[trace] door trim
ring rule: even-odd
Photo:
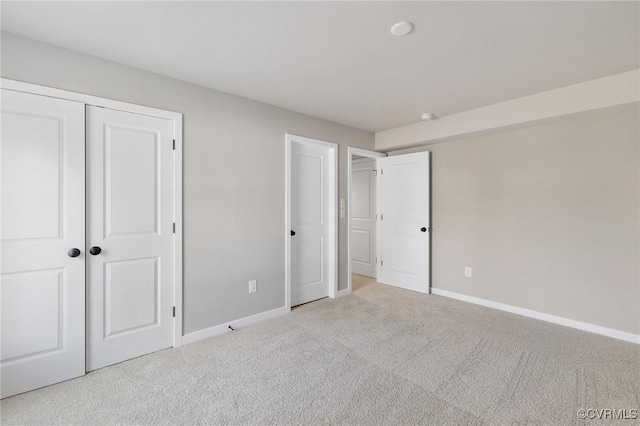
[[[290,234],[291,226],[291,146],[293,142],[308,145],[322,146],[328,148],[330,157],[329,166],[330,171],[329,175],[332,182],[329,187],[331,194],[329,198],[330,209],[333,213],[330,217],[330,227],[329,256],[330,266],[329,264],[330,276],[328,282],[328,293],[330,298],[336,298],[338,290],[338,219],[337,215],[338,199],[338,145],[334,143],[286,133],[285,138],[285,241],[285,309],[290,312],[291,306],[291,238]]]
[[[174,221],[176,225],[174,243],[174,302],[175,310],[173,347],[182,346],[183,322],[183,199],[182,177],[183,173],[182,167],[183,161],[183,114],[181,113],[128,103],[75,92],[38,85],[4,78],[0,78],[0,87],[5,89],[84,103],[86,105],[101,107],[166,119],[173,121],[175,146],[174,165]]]
[[[382,153],[349,146],[347,149],[347,207],[346,211],[347,221],[347,288],[340,292],[340,296],[351,294],[352,290],[352,250],[351,243],[352,221],[351,215],[352,181],[353,156],[356,155],[372,159],[388,157],[386,153]],[[378,236],[376,240],[376,256],[380,259],[379,250],[379,221],[376,220],[376,232]],[[379,209],[379,185],[376,185],[376,213]],[[376,280],[379,275],[379,266],[376,261]]]

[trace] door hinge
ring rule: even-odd
[[[375,263],[377,264],[378,263],[377,256],[375,259]]]
[[[428,232],[431,232],[432,229],[430,225],[428,228]]]
[[[176,308],[174,305],[173,310],[173,316],[175,319],[176,313]]]
[[[175,139],[173,139],[173,150],[177,149],[175,147]]]
[[[383,175],[383,169],[380,170],[381,175]]]
[[[383,214],[381,214],[381,220],[383,220]]]
[[[372,169],[373,173],[377,176],[377,170],[376,169]]]
[[[174,221],[173,226],[173,232],[175,235],[176,231],[176,225]]]
[[[385,265],[384,264],[383,260],[381,260],[381,266]]]

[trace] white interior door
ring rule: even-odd
[[[88,312],[87,325],[87,371],[92,370],[172,346],[174,285],[174,183],[173,124],[170,120],[103,108],[87,106],[87,184],[89,205],[88,212],[87,248],[100,247],[100,253],[87,255],[89,285],[87,299]]]
[[[85,205],[84,104],[2,89],[1,176],[1,240],[2,258],[0,288],[1,308],[1,395],[6,397],[83,375],[85,371],[85,252]]]
[[[376,206],[376,183],[377,175],[375,158],[368,160],[357,160],[352,163],[351,192],[351,205],[352,227],[351,236],[352,272],[370,277],[376,278]]]
[[[293,140],[291,144],[291,288],[291,302],[293,306],[329,296],[329,286],[335,283],[335,254],[334,250],[335,218],[335,179],[332,162],[335,161],[330,147],[318,144],[302,143]]]
[[[393,156],[380,159],[381,211],[380,231],[381,242],[381,264],[379,282],[429,294],[430,227],[429,188],[429,151],[411,154]]]

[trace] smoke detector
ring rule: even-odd
[[[421,116],[422,120],[434,120],[438,118],[434,113],[422,113]]]
[[[391,33],[396,36],[405,36],[409,34],[413,31],[414,27],[413,23],[407,21],[403,21],[395,24],[391,27]]]

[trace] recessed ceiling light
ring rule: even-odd
[[[411,33],[414,28],[414,27],[413,23],[407,21],[403,21],[395,24],[391,27],[391,33],[396,36],[405,36]]]
[[[435,114],[431,113],[423,113],[421,116],[422,120],[434,120],[438,118]]]

